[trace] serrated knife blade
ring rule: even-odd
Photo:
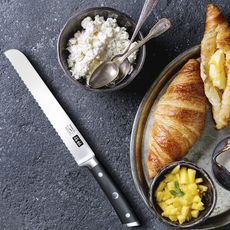
[[[94,153],[85,140],[74,124],[43,81],[38,74],[24,54],[15,49],[6,50],[5,54],[15,69],[18,74],[33,96],[66,146],[79,166],[87,166],[90,170],[113,206],[119,217],[122,223],[127,225],[128,227],[132,227],[140,225],[136,216],[125,197],[110,177],[96,158]]]
[[[68,116],[40,77],[24,54],[17,50],[13,49],[5,52],[6,57],[8,58],[14,67],[18,74],[33,96],[45,114],[56,131],[59,135],[66,146],[76,161],[80,166],[90,159],[94,157],[94,153],[89,146]]]

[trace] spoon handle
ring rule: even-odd
[[[140,16],[133,34],[130,40],[130,42],[128,46],[123,53],[126,53],[129,49],[131,45],[138,33],[140,29],[150,14],[157,4],[159,0],[146,0],[142,9]]]
[[[140,41],[131,49],[120,58],[119,61],[120,64],[136,50],[138,49],[146,43],[153,38],[157,37],[168,30],[171,26],[171,22],[167,19],[166,18],[162,18],[153,26],[148,34],[145,38]]]

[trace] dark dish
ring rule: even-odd
[[[136,188],[140,196],[145,203],[146,206],[152,213],[155,217],[155,213],[149,202],[149,188],[152,181],[148,176],[147,166],[145,164],[148,151],[147,151],[149,143],[149,132],[152,126],[151,119],[154,109],[155,104],[157,103],[158,99],[171,80],[182,66],[191,58],[199,58],[200,52],[200,46],[196,46],[181,54],[168,65],[164,69],[152,85],[148,92],[147,92],[140,105],[134,122],[131,138],[130,151],[130,159],[132,174]],[[202,138],[202,144],[195,145],[192,152],[190,152],[188,158],[193,162],[206,170],[211,169],[211,154],[215,147],[217,142],[223,139],[223,136],[229,136],[229,128],[226,128],[219,133],[215,128],[214,130],[212,116],[209,110],[208,115],[206,119],[206,123],[208,127],[206,127],[205,134]],[[204,223],[193,228],[194,229],[216,229],[228,225],[230,222],[230,214],[227,201],[228,199],[229,192],[222,187],[218,187],[218,200],[215,209],[210,217]],[[212,178],[214,180],[214,174],[209,174]],[[204,158],[201,158],[201,153]]]
[[[168,224],[175,227],[188,228],[190,228],[202,223],[209,217],[213,210],[215,206],[217,197],[216,192],[216,190],[213,182],[209,175],[202,169],[195,165],[189,162],[183,161],[179,161],[171,164],[170,164],[162,169],[156,176],[153,180],[150,189],[150,205],[159,219]],[[180,166],[184,166],[188,168],[195,169],[197,173],[197,176],[203,178],[204,183],[203,184],[208,187],[208,189],[205,195],[204,197],[203,195],[202,202],[204,203],[205,209],[199,213],[201,214],[196,218],[182,224],[180,224],[177,222],[170,221],[168,218],[164,217],[161,215],[162,211],[160,207],[159,207],[155,198],[154,193],[159,184],[164,178],[165,175],[169,173],[172,169],[178,165],[179,164]]]
[[[126,79],[119,84],[112,87],[107,87],[99,89],[93,89],[86,86],[85,82],[74,79],[68,67],[67,60],[69,53],[66,49],[67,48],[67,44],[69,40],[73,35],[76,31],[81,30],[81,22],[86,16],[94,17],[97,15],[104,16],[104,18],[112,17],[110,18],[116,18],[119,25],[127,28],[127,32],[131,35],[134,30],[136,25],[134,21],[127,15],[114,9],[105,7],[98,8],[91,8],[86,10],[71,17],[66,23],[60,33],[57,46],[58,58],[60,64],[63,70],[66,74],[73,82],[73,83],[86,89],[91,90],[97,92],[114,91],[123,88],[132,82],[133,79],[137,76],[141,69],[144,63],[146,50],[145,46],[141,47],[138,52],[136,60],[134,64],[134,69],[130,75],[128,75]],[[143,37],[140,31],[136,40],[141,40]]]

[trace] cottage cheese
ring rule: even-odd
[[[125,27],[119,27],[117,23],[116,19],[110,18],[105,19],[98,15],[93,19],[87,16],[81,23],[83,30],[81,31],[77,31],[74,35],[74,37],[69,40],[67,49],[70,53],[68,59],[68,65],[72,74],[74,78],[79,79],[83,78],[87,81],[93,72],[103,61],[111,59],[114,56],[123,52],[129,43],[129,35]],[[137,52],[132,53],[128,59],[132,65],[135,61]],[[132,43],[132,47],[133,46],[136,42]]]

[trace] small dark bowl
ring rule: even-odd
[[[85,17],[89,16],[94,18],[97,15],[104,16],[105,19],[109,17],[117,19],[118,25],[127,28],[127,32],[131,35],[134,31],[136,25],[134,21],[127,15],[114,9],[105,7],[98,8],[91,8],[84,11],[71,17],[64,26],[60,33],[57,46],[58,58],[60,64],[63,70],[66,74],[76,85],[81,86],[89,90],[98,92],[113,91],[123,88],[132,82],[132,81],[138,74],[143,66],[145,59],[146,53],[146,49],[144,45],[139,49],[136,60],[134,64],[134,68],[133,72],[124,79],[121,83],[116,85],[112,87],[106,87],[98,89],[93,89],[87,86],[81,81],[76,80],[72,75],[68,67],[67,60],[69,53],[66,49],[69,39],[73,37],[75,32],[82,29],[81,22]],[[140,40],[144,38],[141,33],[139,32],[136,40]]]
[[[217,195],[216,190],[216,189],[212,180],[206,171],[191,163],[186,161],[179,161],[168,165],[168,166],[164,167],[161,171],[160,170],[154,179],[153,180],[150,189],[150,204],[152,208],[155,212],[158,218],[164,222],[172,226],[176,227],[185,228],[189,228],[193,227],[202,223],[209,217],[213,210],[216,204]],[[205,195],[202,199],[203,204],[204,202],[205,210],[201,211],[198,217],[182,224],[180,224],[177,222],[170,221],[168,218],[164,217],[161,215],[162,211],[160,207],[159,207],[155,198],[154,193],[157,188],[159,184],[164,178],[165,175],[169,173],[172,169],[178,165],[182,166],[186,166],[184,167],[195,169],[197,172],[195,177],[199,177],[203,178],[203,184],[207,186],[208,190]]]
[[[218,143],[213,153],[212,158],[212,167],[213,173],[217,181],[221,186],[230,191],[230,172],[222,165],[217,162],[216,158],[221,154],[225,154],[226,151],[222,152],[224,151],[223,150],[226,146],[227,145],[229,140],[230,140],[230,137],[227,137]],[[226,150],[229,151],[230,151],[230,150]]]

